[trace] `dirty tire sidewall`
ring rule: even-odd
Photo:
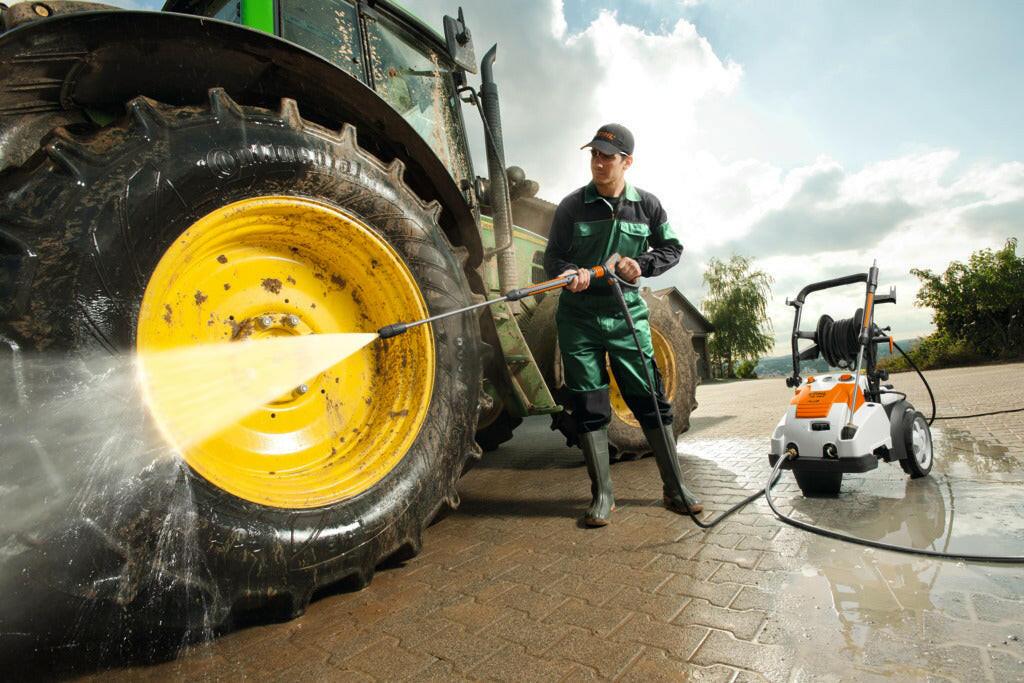
[[[433,315],[470,304],[470,292],[463,271],[436,220],[435,206],[427,206],[404,185],[400,168],[389,167],[358,146],[354,129],[342,134],[303,122],[292,105],[277,112],[239,107],[224,97],[212,96],[210,106],[171,109],[140,98],[130,103],[128,120],[87,140],[58,135],[23,167],[0,177],[0,197],[6,217],[3,225],[41,254],[30,313],[2,328],[27,350],[50,350],[83,355],[132,351],[138,314],[147,279],[168,246],[198,218],[235,201],[258,196],[289,195],[316,199],[357,215],[395,248],[411,271]],[[379,561],[393,555],[407,557],[419,551],[421,530],[446,502],[456,503],[455,484],[473,447],[480,377],[478,328],[470,316],[453,316],[435,325],[436,370],[434,392],[423,427],[409,451],[385,478],[359,496],[317,509],[279,509],[248,502],[216,488],[185,467],[180,474],[194,502],[200,570],[161,592],[160,602],[173,602],[160,618],[193,620],[192,607],[202,608],[206,623],[221,623],[236,605],[275,605],[284,617],[299,615],[316,589],[346,578],[365,586]],[[132,499],[138,511],[119,539],[129,556],[98,562],[96,581],[124,582],[130,566],[137,601],[158,588],[137,575],[148,573],[170,495],[165,479],[143,472]]]

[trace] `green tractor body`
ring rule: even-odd
[[[545,278],[542,255],[553,206],[533,197],[538,188],[517,168],[506,170],[491,50],[483,60],[480,92],[467,85],[477,66],[470,32],[461,18],[445,17],[443,37],[394,3],[289,0],[169,1],[162,12],[131,12],[72,2],[22,3],[3,9],[0,37],[0,348],[3,417],[9,425],[36,409],[56,380],[31,362],[44,351],[75,359],[173,347],[177,344],[238,341],[297,318],[312,332],[369,331],[418,313],[439,314]],[[456,482],[471,462],[508,439],[524,416],[546,414],[575,443],[553,325],[557,296],[500,304],[420,330],[387,354],[367,350],[362,371],[321,378],[323,388],[257,416],[250,430],[280,438],[319,429],[305,456],[297,452],[286,482],[267,453],[240,437],[146,469],[126,496],[122,480],[93,486],[90,500],[77,500],[75,472],[89,456],[56,444],[11,445],[2,475],[13,488],[46,478],[50,500],[66,500],[58,516],[12,531],[13,561],[37,590],[61,592],[80,609],[109,609],[121,619],[157,608],[162,627],[219,627],[240,610],[257,605],[289,618],[301,613],[316,591],[339,582],[365,586],[380,561],[415,556],[423,529],[444,505],[457,506]],[[696,376],[689,334],[667,302],[647,292],[666,389],[677,409],[676,432],[687,428]],[[188,542],[187,568],[168,561],[166,531],[182,487],[190,492],[179,535]],[[621,454],[644,452],[641,432],[619,400],[611,440]],[[464,116],[483,116],[489,180],[478,177],[471,163]],[[385,295],[374,279],[377,265],[410,286]],[[278,277],[247,276],[230,253],[260,268],[292,268]],[[288,433],[276,416],[287,410],[310,418]],[[223,274],[223,291],[204,290],[209,273]],[[53,571],[52,564],[67,558],[76,571]],[[224,254],[199,246],[205,240],[224,244]],[[27,627],[58,638],[52,624]],[[146,405],[133,405],[138,421],[147,422]],[[238,469],[224,453],[237,454],[248,470]],[[379,392],[361,395],[360,377]],[[323,467],[339,480],[323,482]]]

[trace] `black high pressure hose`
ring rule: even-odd
[[[637,290],[639,286],[626,282],[615,273],[614,268],[608,270],[608,281],[619,303],[638,352],[641,357],[654,410],[659,422],[659,431],[665,444],[668,448],[668,452],[675,454],[676,448],[665,427],[661,413],[654,378],[636,331],[635,325],[622,291],[621,285]],[[703,529],[711,529],[736,512],[767,492],[762,488],[730,508],[718,516],[708,521],[703,521],[694,513],[681,490],[677,492],[682,501],[687,513],[695,525]],[[673,456],[674,465],[678,468],[678,460]],[[774,485],[776,479],[769,485]]]
[[[847,367],[856,360],[859,347],[858,339],[863,313],[863,309],[858,309],[852,318],[835,321],[828,315],[822,315],[819,319],[815,335],[815,341],[822,356],[831,367]]]
[[[681,491],[678,492],[689,516],[696,525],[704,530],[712,528],[736,512],[763,495],[773,513],[782,521],[797,528],[826,537],[882,550],[946,559],[955,559],[978,562],[1024,564],[1024,556],[1009,556],[956,553],[916,548],[867,539],[827,529],[795,519],[783,513],[776,507],[771,495],[771,490],[781,477],[781,467],[787,458],[781,457],[776,460],[765,487],[752,494],[716,517],[707,521],[700,520],[692,510]],[[653,376],[637,334],[635,325],[622,291],[621,284],[634,289],[639,287],[621,279],[613,270],[609,269],[608,281],[619,303],[642,361],[653,406],[658,419],[662,437],[670,453],[675,453],[676,449],[666,430],[662,419]],[[934,397],[924,376],[909,357],[900,348],[896,346],[923,380],[932,401],[932,419],[929,424],[935,419],[935,406]],[[828,335],[833,336],[837,343],[830,351],[844,352],[843,341],[846,336],[841,328],[833,328]],[[1024,407],[1005,411],[996,411],[992,414],[1024,411]],[[939,419],[955,419],[975,416],[953,416]],[[861,310],[851,321],[858,321]],[[844,320],[839,325],[848,322]]]

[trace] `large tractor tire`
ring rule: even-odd
[[[506,410],[502,410],[492,422],[478,431],[475,438],[477,443],[484,452],[492,452],[497,450],[501,444],[511,440],[514,435],[514,430],[523,422],[523,418],[513,415]]]
[[[423,202],[406,186],[401,161],[386,164],[358,146],[353,126],[334,132],[302,120],[294,102],[284,99],[278,112],[240,106],[215,88],[206,107],[169,107],[141,97],[129,101],[125,121],[84,137],[56,129],[23,166],[0,173],[0,228],[39,255],[31,302],[23,316],[0,327],[25,355],[45,350],[52,359],[120,357],[194,344],[229,343],[264,336],[374,331],[385,324],[442,313],[471,303],[471,292],[455,252],[437,223],[440,206]],[[133,455],[144,466],[104,483],[87,461],[98,452],[40,452],[38,439],[18,453],[20,470],[44,468],[70,499],[55,520],[37,521],[6,539],[5,556],[34,587],[73,597],[83,605],[111,603],[124,615],[146,612],[163,625],[216,628],[241,608],[258,607],[286,619],[302,613],[315,591],[334,584],[365,586],[383,559],[405,559],[419,552],[422,531],[444,504],[457,505],[456,482],[473,452],[480,382],[479,329],[471,316],[455,316],[366,348],[307,382],[308,391],[274,401],[201,445]],[[51,370],[25,380],[24,405],[33,410],[33,394],[62,380]],[[152,420],[145,407],[137,412],[142,421]],[[101,422],[92,431],[117,431]],[[5,472],[14,458],[5,452]]]
[[[641,293],[648,306],[656,358],[666,395],[674,407],[673,435],[677,437],[689,429],[690,414],[696,407],[695,393],[699,378],[697,371],[697,356],[692,345],[692,333],[686,328],[681,314],[673,310],[667,297],[660,297],[646,287]],[[555,321],[558,299],[558,293],[547,295],[523,325],[525,337],[553,394],[566,410],[555,416],[553,426],[562,432],[570,446],[577,445],[579,441],[569,402],[569,392],[564,388]],[[639,424],[631,414],[612,377],[611,386],[612,418],[609,427],[609,443],[618,457],[637,457],[650,451]]]

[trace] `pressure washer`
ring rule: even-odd
[[[865,472],[877,468],[879,461],[897,462],[912,479],[928,476],[935,459],[930,427],[933,420],[975,417],[980,415],[936,417],[934,396],[923,373],[893,340],[888,327],[880,328],[874,321],[875,306],[896,301],[895,290],[878,297],[878,267],[874,262],[867,273],[859,273],[806,285],[794,300],[785,300],[795,311],[791,344],[793,371],[785,383],[796,392],[770,439],[769,460],[772,468],[765,486],[713,518],[700,518],[690,507],[682,490],[682,477],[677,458],[671,460],[677,492],[691,520],[702,529],[709,530],[763,495],[771,511],[786,524],[826,537],[884,550],[942,558],[986,562],[1024,564],[1024,557],[952,553],[875,541],[834,531],[788,516],[777,508],[770,492],[786,468],[792,471],[804,496],[837,496],[845,473]],[[809,293],[865,282],[865,304],[850,318],[837,321],[826,315],[820,317],[814,330],[800,330],[802,310]],[[887,383],[888,371],[877,369],[877,346],[883,343],[902,354],[924,383],[932,403],[932,417],[927,419],[912,406],[906,395]],[[637,289],[640,285],[623,280],[616,271],[620,256],[614,253],[606,263],[588,269],[592,278],[605,279],[617,299],[643,363],[650,395],[668,450],[677,450],[660,413],[652,370],[646,359],[622,287]],[[388,325],[377,331],[381,340],[396,336],[418,326],[506,301],[514,301],[567,287],[578,277],[576,273],[510,291],[504,296],[419,320]],[[800,363],[820,357],[842,372],[801,377]],[[801,350],[798,342],[809,339],[813,345]],[[1022,408],[983,414],[1021,412]]]
[[[875,306],[896,302],[894,288],[886,295],[877,296],[878,268],[874,263],[868,272],[810,284],[803,288],[795,299],[786,301],[795,311],[791,341],[793,374],[786,379],[787,386],[796,389],[790,405],[771,436],[769,460],[773,466],[778,458],[785,458],[784,469],[791,469],[802,492],[807,496],[839,494],[844,473],[861,473],[877,468],[879,461],[897,462],[912,479],[928,476],[934,461],[934,450],[928,421],[907,399],[906,394],[894,390],[886,371],[877,369],[877,346],[888,343],[891,354],[894,349],[893,338],[874,322]],[[837,320],[823,314],[812,331],[800,330],[802,310],[809,294],[861,282],[866,283],[865,303],[850,319]],[[813,360],[822,356],[830,366],[844,372],[800,377],[800,362]],[[798,344],[802,340],[810,340],[814,344],[801,351]]]

